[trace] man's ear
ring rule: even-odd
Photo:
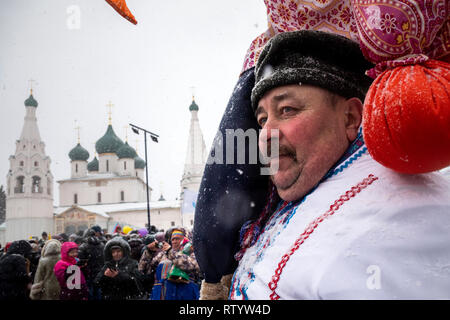
[[[347,137],[350,142],[356,139],[360,125],[361,125],[362,119],[363,104],[359,98],[354,97],[346,100],[345,112],[345,125]]]

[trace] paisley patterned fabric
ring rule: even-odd
[[[357,24],[361,48],[367,59],[376,64],[375,68],[369,70],[368,75],[374,78],[388,68],[425,62],[430,58],[439,59],[450,52],[450,29],[449,4],[448,0],[352,0],[352,10]]]
[[[356,41],[358,40],[358,32],[356,22],[351,11],[351,7],[350,0],[339,1],[333,0],[264,0],[267,8],[267,12],[268,30],[253,40],[246,54],[242,72],[243,72],[254,66],[262,49],[269,39],[275,35],[282,32],[310,29],[329,32],[341,35]]]
[[[359,42],[363,52],[367,59],[377,65],[368,71],[368,75],[374,78],[388,68],[404,65],[419,63],[432,59],[441,59],[450,53],[450,31],[449,4],[448,0],[346,0],[342,1],[332,0],[264,0],[267,10],[268,29],[252,42],[246,54],[242,72],[254,66],[262,49],[269,39],[275,35],[282,32],[309,29],[329,32],[342,35]]]

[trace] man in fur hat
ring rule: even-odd
[[[255,69],[255,85],[252,91],[251,100],[256,119],[262,130],[258,143],[261,153],[272,150],[271,145],[278,145],[279,155],[269,153],[269,167],[274,169],[269,178],[273,187],[265,208],[259,217],[244,224],[241,232],[240,249],[235,256],[239,263],[231,282],[229,298],[236,299],[450,299],[449,244],[450,238],[450,183],[438,174],[407,175],[396,173],[374,161],[365,147],[361,129],[363,100],[372,80],[364,75],[371,66],[364,58],[357,43],[344,37],[323,32],[304,30],[279,34],[270,40],[261,53]],[[215,296],[216,287],[203,282],[203,296]]]

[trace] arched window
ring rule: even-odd
[[[100,203],[101,203],[101,194],[99,191],[97,194],[97,202]]]
[[[109,160],[106,160],[106,171],[109,172]]]
[[[38,161],[35,161],[34,164],[35,167],[38,167],[39,165]]]
[[[20,161],[20,166],[23,167],[24,165],[24,161]]]
[[[78,173],[78,164],[75,164],[75,172]]]
[[[121,201],[124,201],[124,191],[121,191],[120,193],[120,197]]]
[[[124,170],[126,170],[126,161],[124,161]]]
[[[33,176],[32,179],[32,193],[42,193],[41,180],[42,179],[38,176]]]
[[[74,197],[74,201],[73,199],[74,204],[77,204],[78,202],[78,196],[75,192]]]
[[[16,185],[14,189],[14,193],[24,193],[24,181],[25,177],[24,176],[20,176],[16,178]]]

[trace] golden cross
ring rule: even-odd
[[[75,128],[73,129],[77,130],[77,140],[79,144],[80,142],[80,128],[79,124],[77,127],[77,120],[75,120]]]
[[[34,93],[33,92],[33,87],[32,89],[33,82],[37,82],[35,81],[37,80],[32,79],[28,80],[30,84],[30,94]]]
[[[93,143],[92,144],[94,148],[94,157],[96,157],[97,153],[96,152],[96,148],[95,147],[96,143],[95,142]]]
[[[111,115],[112,113],[111,108],[115,105],[111,103],[111,102],[110,100],[108,104],[105,105],[109,108],[108,115],[108,117],[109,125],[113,124],[112,123],[112,119]]]
[[[125,129],[125,141],[127,142],[128,141],[127,130],[129,126],[127,125],[126,124],[123,128]]]
[[[138,147],[139,139],[137,139],[135,140],[136,144],[135,148],[136,154],[138,151]]]
[[[191,86],[190,88],[192,95],[192,99],[194,102],[195,98],[195,96],[194,98],[195,94],[195,89],[196,87],[195,86]]]

